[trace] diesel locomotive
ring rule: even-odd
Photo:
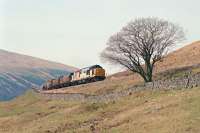
[[[66,87],[72,86],[94,82],[104,80],[106,78],[105,74],[105,70],[99,65],[92,65],[94,66],[87,67],[74,72],[69,74],[69,75],[60,76],[59,78],[55,79],[51,79],[46,82],[42,87],[43,90],[49,90],[61,88]]]

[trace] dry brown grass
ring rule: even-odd
[[[134,132],[139,133],[178,133],[196,133],[200,132],[200,88],[194,88],[189,90],[153,91],[144,91],[138,92],[124,98],[119,99],[114,102],[90,103],[71,102],[59,100],[47,100],[38,96],[34,92],[29,92],[25,95],[11,102],[0,103],[0,132],[5,133],[71,133],[76,132],[86,133],[94,131],[94,132],[117,133],[130,133]]]
[[[165,71],[169,69],[180,68],[188,66],[193,66],[191,65],[199,64],[200,62],[200,41],[197,41],[191,44],[187,45],[186,46],[171,53],[165,58],[164,58],[162,62],[157,63],[155,71],[156,69],[158,72],[163,71]]]

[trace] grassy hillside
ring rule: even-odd
[[[0,102],[0,132],[7,133],[75,133],[83,132],[88,133],[88,132],[113,133],[123,133],[125,132],[130,133],[134,132],[139,133],[175,133],[200,133],[200,88],[191,88],[193,89],[171,90],[149,90],[136,92],[126,97],[110,102],[100,102],[96,103],[90,102],[82,102],[74,101],[74,102],[59,100],[52,100],[46,99],[32,91],[28,91],[25,95],[19,97],[9,102]],[[193,74],[200,73],[199,57],[200,57],[200,42],[196,42],[177,51],[171,54],[158,64],[159,67],[154,75],[154,79],[169,79],[183,76],[187,73]],[[139,84],[143,81],[135,74],[131,75],[125,72],[108,77],[105,81],[99,82],[67,88],[59,89],[51,91],[49,92],[70,93],[79,93],[94,94],[98,95],[114,91],[120,91],[136,84]],[[183,56],[184,52],[188,56]]]
[[[80,93],[96,95],[102,94],[106,94],[110,92],[122,91],[139,84],[144,84],[143,80],[137,75],[135,74],[131,75],[115,77],[110,77],[105,80],[100,82],[96,82],[88,84],[86,84],[75,86],[64,88],[46,91],[41,92],[43,93]],[[153,79],[154,77],[154,81],[161,80],[168,80],[176,78],[182,78],[188,75],[192,76],[197,75],[200,73],[200,64],[196,65],[179,68],[167,70],[166,71],[154,74]]]
[[[157,79],[159,77],[157,76],[161,77],[165,76],[165,78],[169,78],[170,74],[172,77],[172,73],[168,73],[171,71],[180,71],[180,74],[177,73],[173,76],[181,76],[182,72],[184,74],[185,69],[182,68],[189,68],[192,66],[199,65],[200,63],[200,41],[198,41],[193,43],[175,51],[166,56],[163,60],[157,63],[156,66],[153,79]],[[139,83],[140,83],[144,82],[138,74],[134,74],[131,72],[127,71],[125,72],[121,72],[110,76],[104,81],[96,83],[94,83],[86,85],[82,85],[74,87],[65,88],[51,91],[47,92],[54,93],[78,93],[95,94],[99,94],[106,93],[112,91],[116,91],[120,90],[125,89],[128,87],[130,87]],[[199,71],[200,67],[196,67],[194,71]],[[165,74],[163,75],[159,76],[160,72]],[[168,71],[167,73],[165,72]]]
[[[71,102],[59,100],[48,100],[43,98],[31,91],[28,92],[24,95],[10,102],[0,102],[0,132],[7,133],[60,133],[81,132],[86,133],[94,131],[99,132],[120,133],[129,132],[144,133],[148,132],[153,133],[168,133],[172,132],[181,133],[196,133],[200,132],[200,88],[192,88],[194,89],[167,91],[143,91],[135,93],[129,96],[113,102],[89,103]]]
[[[185,47],[179,49],[171,53],[167,56],[160,62],[156,64],[156,68],[157,72],[164,71],[169,69],[180,68],[188,66],[191,66],[196,64],[200,64],[200,41],[195,41],[197,42],[194,42],[185,46]]]
[[[156,66],[154,73],[157,73],[172,69],[182,68],[183,67],[192,66],[198,64],[200,64],[200,41],[195,41],[197,42],[194,42],[185,46],[170,53],[164,58],[161,61],[157,62],[155,68]],[[118,73],[112,75],[112,77],[118,77],[127,76],[131,74],[131,72],[127,71]]]

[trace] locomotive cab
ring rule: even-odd
[[[105,71],[101,66],[97,65],[93,66],[90,68],[90,73],[91,77],[93,77],[97,80],[104,80],[105,78]]]
[[[105,71],[102,67],[98,65],[94,65],[94,66],[84,68],[77,71],[73,73],[72,78],[72,82],[78,81],[87,82],[85,83],[96,81],[104,80],[105,78]]]

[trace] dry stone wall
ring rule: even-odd
[[[160,80],[148,83],[143,84],[141,85],[137,85],[121,91],[119,92],[113,92],[105,94],[100,95],[96,95],[78,94],[79,93],[73,94],[39,94],[46,97],[50,99],[62,99],[68,101],[92,102],[107,102],[116,100],[120,98],[131,94],[138,91],[144,90],[148,90],[150,89],[155,90],[159,90],[168,89],[166,90],[175,89],[185,89],[189,88],[198,87],[200,86],[200,74],[195,74],[197,75],[185,76],[168,80]]]

